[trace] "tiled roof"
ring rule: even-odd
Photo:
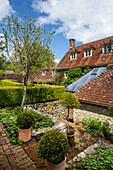
[[[34,73],[30,74],[29,79],[31,80],[40,79],[44,80],[49,79],[53,79],[52,71],[53,67],[49,67],[47,68],[47,67],[41,70],[35,70]],[[45,71],[46,74],[44,75],[42,75],[42,71]]]
[[[111,37],[110,37],[99,40],[82,45],[76,47],[72,47],[74,48],[68,50],[57,66],[58,69],[66,69],[76,67],[83,67],[94,66],[92,67],[97,66],[106,66],[108,64],[113,63],[113,53],[106,54],[102,54],[102,45],[111,42],[109,41],[113,41],[113,36]],[[91,57],[85,57],[84,59],[84,49],[92,49],[93,52]],[[70,59],[70,53],[77,51],[77,59],[71,60]]]
[[[17,80],[18,82],[22,82],[23,80],[23,76],[19,73],[4,73],[4,79],[6,79]]]
[[[88,102],[104,105],[109,105],[107,106],[112,105],[113,107],[113,69],[109,70],[107,70],[97,77],[82,87],[77,91],[74,93],[78,96],[79,100],[86,101],[84,102]]]
[[[93,69],[89,72],[74,82],[70,84],[70,85],[65,88],[66,91],[69,91],[74,92],[78,90],[83,86],[85,85],[93,79],[100,75],[100,74],[106,70],[106,67],[98,67],[100,68],[95,68]]]

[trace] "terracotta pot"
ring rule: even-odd
[[[66,162],[66,158],[65,160],[58,164],[50,163],[52,162],[47,162],[48,170],[65,170]]]
[[[19,140],[23,140],[25,142],[29,141],[31,138],[31,128],[27,129],[22,129],[18,128],[18,130]]]

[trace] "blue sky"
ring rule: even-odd
[[[8,14],[9,16],[12,12],[19,13],[21,18],[25,15],[27,15],[33,18],[36,18],[41,24],[45,24],[47,27],[51,28],[52,32],[55,29],[56,33],[53,37],[51,48],[55,56],[55,59],[61,59],[68,49],[69,47],[69,39],[73,37],[76,41],[75,42],[76,46],[83,44],[81,43],[86,43],[103,38],[108,37],[113,35],[113,0],[58,0],[0,0],[0,23]]]

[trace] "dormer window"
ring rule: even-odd
[[[85,49],[84,52],[84,57],[91,57],[92,55],[92,49]]]
[[[46,71],[44,69],[42,72],[43,77],[45,74],[46,76]]]
[[[70,58],[70,60],[74,60],[77,59],[77,53],[75,52],[73,53],[71,53]]]
[[[113,44],[109,43],[110,44],[103,44],[102,47],[102,54],[107,54],[113,52]]]

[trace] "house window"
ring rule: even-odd
[[[92,55],[92,50],[88,50],[84,51],[84,57],[91,57]]]
[[[46,71],[44,69],[42,72],[43,77],[45,74],[46,76]]]
[[[52,70],[52,75],[54,75],[55,71],[56,70]]]
[[[65,71],[64,77],[67,78],[68,76],[68,71]]]
[[[103,44],[102,47],[102,54],[107,54],[113,52],[113,44]]]
[[[71,60],[77,59],[77,53],[75,52],[76,53],[71,53],[70,57],[70,61]]]

